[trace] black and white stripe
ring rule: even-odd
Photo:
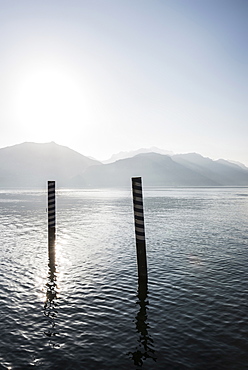
[[[48,227],[51,228],[55,228],[56,224],[56,218],[55,199],[55,181],[48,181]]]
[[[144,218],[143,207],[142,188],[142,184],[141,177],[134,177],[136,178],[132,178],[132,183],[133,199],[134,217],[135,225],[135,229],[136,241],[145,241],[145,235]]]

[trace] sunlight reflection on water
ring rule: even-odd
[[[40,369],[80,368],[85,369],[122,369],[142,367],[142,369],[246,369],[248,358],[248,317],[247,313],[248,259],[248,240],[246,236],[248,228],[248,189],[146,189],[144,197],[149,281],[147,294],[142,297],[137,289],[136,258],[131,194],[130,190],[116,191],[88,191],[59,190],[57,198],[58,209],[57,220],[56,257],[48,259],[46,212],[46,193],[42,191],[0,191],[1,222],[0,227],[2,238],[0,280],[0,301],[2,316],[0,327],[2,335],[0,342],[0,365],[15,369],[36,366]]]

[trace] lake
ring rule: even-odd
[[[60,189],[56,192],[57,212],[57,232],[55,261],[48,260],[47,215],[47,190],[0,190],[0,313],[0,369],[170,369],[248,369],[248,188],[148,188],[144,187],[144,207],[148,272],[148,293],[141,295],[138,287],[134,228],[131,189],[80,190]]]

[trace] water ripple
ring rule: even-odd
[[[148,291],[142,295],[137,284],[137,275],[132,206],[129,191],[60,191],[58,195],[58,226],[55,257],[53,261],[48,259],[46,219],[46,196],[44,192],[0,192],[1,219],[0,294],[1,319],[0,324],[0,364],[3,368],[26,369],[36,367],[40,369],[132,369],[232,369],[247,370],[248,356],[248,316],[247,312],[248,274],[248,238],[247,189],[238,192],[234,189],[191,190],[179,189],[163,190],[146,192],[145,203],[145,213],[149,278]]]

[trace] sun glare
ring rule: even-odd
[[[27,129],[35,129],[40,131],[41,140],[46,130],[54,131],[62,128],[62,125],[75,124],[86,124],[89,114],[89,103],[83,89],[69,74],[59,70],[50,68],[44,68],[35,70],[22,77],[17,91],[15,115],[17,122]]]

